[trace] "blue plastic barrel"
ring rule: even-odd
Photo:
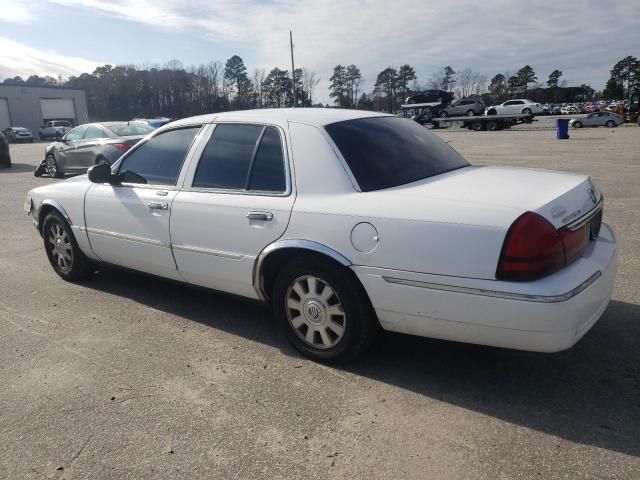
[[[556,119],[556,125],[557,139],[569,139],[569,132],[568,134],[569,126],[569,120],[567,119]]]

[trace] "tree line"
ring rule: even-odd
[[[93,72],[67,78],[33,75],[24,80],[20,77],[7,78],[1,83],[8,85],[55,86],[83,89],[86,93],[89,115],[95,120],[126,119],[136,117],[180,117],[230,110],[294,106],[295,98],[300,107],[324,106],[316,101],[316,92],[320,79],[315,72],[306,68],[297,68],[292,78],[290,71],[276,67],[269,70],[255,68],[250,74],[241,56],[234,55],[223,63],[218,61],[185,68],[179,60],[173,60],[162,66],[106,65],[98,67]],[[408,97],[427,89],[451,91],[459,98],[479,98],[487,105],[502,102],[513,97],[523,97],[543,103],[559,103],[626,98],[632,92],[640,89],[640,62],[636,57],[628,56],[615,64],[610,72],[611,76],[601,93],[588,85],[568,86],[560,69],[553,70],[545,81],[539,81],[537,74],[529,64],[514,72],[497,73],[490,80],[484,75],[469,68],[455,69],[449,65],[437,69],[423,84],[419,81],[414,67],[408,64],[387,67],[377,74],[373,88],[368,92],[363,91],[364,78],[359,67],[353,64],[334,66],[329,82],[329,95],[334,107],[396,112]]]

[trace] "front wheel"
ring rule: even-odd
[[[489,109],[491,110],[487,111],[487,115],[496,115],[497,113],[498,112],[494,109]]]
[[[522,113],[527,115],[531,115],[532,114],[532,110],[528,108],[524,108],[526,109],[523,109]]]
[[[446,111],[442,111],[439,116],[441,117],[439,118],[446,118],[448,117],[448,113]]]
[[[614,128],[616,125],[614,121],[610,120],[606,122],[605,125],[608,128]]]
[[[55,157],[52,153],[48,153],[45,159],[45,163],[46,171],[49,176],[53,178],[63,178],[65,173],[61,171],[58,166],[57,161]]]
[[[45,250],[50,263],[56,273],[65,280],[70,281],[75,281],[86,277],[92,274],[94,270],[93,264],[83,253],[78,246],[70,227],[64,218],[56,211],[51,211],[45,218],[43,223],[42,232]]]
[[[577,121],[573,123],[573,127],[576,128],[582,128],[583,125],[582,124],[580,121]]]
[[[272,300],[275,316],[279,326],[291,344],[304,355],[318,361],[327,362],[337,362],[351,360],[364,351],[372,342],[379,328],[375,314],[363,289],[342,267],[313,257],[302,257],[292,261],[284,267],[277,277]]]
[[[475,116],[475,111],[470,109],[470,110],[467,111],[465,115],[468,116]]]

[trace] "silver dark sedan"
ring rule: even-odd
[[[143,123],[127,122],[105,122],[101,123],[84,124],[74,128],[45,148],[44,169],[49,176],[60,178],[67,173],[82,173],[92,166],[101,163],[111,165],[125,152],[154,129]]]
[[[612,128],[624,123],[624,119],[619,115],[617,113],[604,111],[606,112],[594,112],[582,117],[578,117],[570,120],[569,124],[575,128],[604,126],[608,128]]]

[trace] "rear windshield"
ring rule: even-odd
[[[460,168],[468,166],[468,162],[447,144],[424,127],[413,121],[396,117],[379,117],[345,121],[327,125],[325,128],[345,159],[362,191],[372,191],[402,185]]]
[[[121,123],[123,124],[108,125],[107,128],[113,132],[117,136],[131,136],[146,135],[155,130],[148,126],[141,123],[133,124]]]

